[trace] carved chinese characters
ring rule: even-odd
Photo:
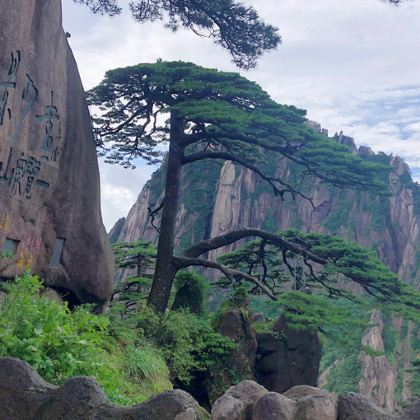
[[[41,177],[43,162],[57,162],[59,154],[59,148],[62,134],[59,111],[54,104],[54,94],[51,90],[49,103],[44,108],[44,113],[34,117],[35,123],[43,125],[44,135],[37,148],[38,156],[27,154],[20,152],[16,143],[20,136],[25,119],[39,100],[39,92],[33,80],[27,74],[25,84],[22,90],[20,110],[14,113],[9,104],[10,96],[18,91],[17,80],[20,62],[22,58],[20,50],[11,54],[10,66],[5,81],[0,84],[3,90],[0,103],[0,125],[4,125],[5,117],[12,122],[16,118],[15,129],[8,140],[11,146],[3,156],[0,152],[0,182],[8,185],[13,195],[31,199],[35,189],[44,190],[49,188],[50,183]]]
[[[20,55],[20,51],[16,51],[16,53],[11,53],[11,61],[7,76],[5,81],[0,83],[0,93],[1,91],[0,100],[0,126],[3,125],[6,114],[10,119],[10,108],[8,108],[8,102],[10,91],[15,89],[16,85],[17,73],[21,59]]]

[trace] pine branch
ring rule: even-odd
[[[173,257],[173,264],[178,270],[184,268],[194,266],[198,266],[217,269],[218,270],[225,275],[230,282],[234,282],[235,278],[241,278],[255,284],[257,286],[272,300],[277,300],[277,298],[269,288],[254,277],[246,273],[236,270],[231,269],[219,263],[212,261],[204,259],[196,258],[190,258],[182,256],[177,257]]]

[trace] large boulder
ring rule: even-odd
[[[231,386],[239,381],[254,379],[254,372],[257,344],[255,329],[252,322],[252,317],[249,306],[249,297],[245,291],[238,289],[233,297],[220,308],[215,323],[215,329],[223,335],[230,338],[236,345],[235,349],[230,353],[229,369],[224,371],[212,372],[210,377],[205,382],[204,386],[207,390],[210,402],[214,402],[218,398]]]
[[[296,411],[295,418],[301,420],[312,420],[316,419],[329,420],[337,420],[337,399],[335,395],[314,387],[303,385],[300,386],[296,386],[287,391],[284,395],[285,397],[294,401],[296,405]]]
[[[76,302],[104,302],[111,296],[113,280],[113,259],[108,239],[102,222],[100,208],[99,176],[95,143],[84,92],[74,58],[62,28],[61,0],[0,0],[0,101],[0,277],[11,278],[29,268],[46,279],[47,284],[67,293]]]
[[[93,379],[85,377],[77,377],[69,379],[62,387],[56,387],[47,383],[33,370],[29,364],[18,359],[6,357],[0,359],[0,420],[71,420],[75,419],[84,420],[135,420],[204,420],[209,418],[209,414],[199,406],[192,396],[182,390],[168,391],[158,395],[139,405],[132,407],[119,407],[110,403],[102,390]]]
[[[379,408],[370,401],[363,395],[351,392],[345,392],[338,397],[338,420],[420,420],[420,399],[414,400],[405,408],[391,412]]]
[[[255,371],[257,381],[270,391],[282,393],[295,386],[300,385],[304,385],[317,386],[317,382],[319,374],[319,366],[322,348],[318,335],[314,332],[310,330],[298,330],[288,327],[286,320],[281,316],[273,327],[273,333],[256,334],[258,343]]]
[[[239,376],[249,378],[253,378],[254,374],[254,370],[257,347],[256,333],[251,320],[251,315],[246,307],[233,307],[228,309],[220,316],[218,326],[218,331],[223,335],[232,339],[237,345],[236,349],[233,353],[232,358],[233,367],[236,369]]]
[[[215,402],[212,408],[211,415],[212,420],[246,420],[250,418],[253,404],[268,392],[264,387],[250,380],[246,380],[232,387],[222,396]]]
[[[397,418],[377,407],[365,397],[360,394],[350,392],[346,392],[338,397],[338,420],[394,420]]]
[[[295,402],[280,394],[273,392],[269,392],[262,397],[252,406],[252,420],[294,420],[296,413],[296,406]]]
[[[25,362],[15,358],[7,357],[0,359],[0,419],[5,420],[32,420],[37,418],[37,413],[41,405],[48,400],[56,388],[46,382]]]

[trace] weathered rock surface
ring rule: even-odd
[[[0,277],[13,277],[28,268],[46,279],[48,285],[73,291],[75,300],[103,302],[110,297],[113,281],[113,261],[108,239],[101,219],[98,164],[87,104],[75,61],[61,25],[61,0],[0,0],[0,108],[0,266]]]
[[[304,385],[299,386],[295,386],[284,394],[284,396],[294,401],[296,405],[296,412],[295,417],[300,420],[311,420],[315,419],[330,420],[337,420],[337,398],[332,394],[314,387]]]
[[[264,387],[250,380],[246,380],[231,388],[221,397],[215,402],[212,408],[211,417],[214,420],[247,420],[250,418],[252,411],[252,405],[268,392]]]
[[[279,318],[273,328],[273,333],[257,334],[258,347],[257,352],[257,356],[255,369],[257,381],[269,390],[279,393],[282,393],[297,385],[306,385],[317,386],[318,374],[322,348],[317,334],[311,331],[301,330],[298,331],[288,328],[284,318]]]
[[[396,417],[382,410],[377,407],[362,395],[350,392],[347,392],[338,397],[338,414],[339,412],[338,420],[394,420]]]
[[[187,392],[179,390],[165,392],[154,397],[144,403],[130,408],[120,407],[111,404],[101,389],[92,378],[78,377],[70,379],[61,387],[56,387],[47,383],[25,362],[18,359],[5,357],[0,359],[0,419],[5,420],[72,420],[76,419],[85,420],[106,420],[203,420],[210,417]]]
[[[124,216],[123,218],[120,218],[115,224],[111,230],[108,234],[109,239],[111,243],[112,244],[116,243],[121,235],[122,230],[124,226],[126,220]]]
[[[5,357],[0,359],[0,418],[3,420],[32,420],[37,418],[37,413],[42,404],[47,401],[57,388],[46,382],[25,362],[18,359]]]
[[[359,388],[360,392],[376,405],[390,411],[394,409],[394,404],[393,395],[397,382],[398,377],[395,367],[390,364],[385,355],[384,343],[382,336],[384,325],[381,315],[378,311],[374,311],[370,320],[372,327],[367,330],[362,339],[362,350],[359,356],[359,361],[361,365],[362,377],[359,382]],[[372,351],[378,353],[372,355]]]
[[[252,420],[294,420],[296,413],[296,406],[294,402],[288,398],[280,394],[273,392],[269,392],[263,396],[253,405],[252,410]]]
[[[355,393],[344,393],[338,399],[334,394],[309,386],[298,386],[294,387],[284,394],[269,392],[251,381],[244,381],[226,392],[213,406],[212,415],[212,420],[420,420],[420,400],[415,401],[403,411],[386,412],[377,407],[363,396]]]
[[[237,344],[236,348],[232,353],[232,360],[239,375],[250,379],[253,378],[255,361],[257,348],[257,343],[255,330],[251,321],[249,313],[245,308],[231,308],[221,315],[217,329],[223,335],[232,339]]]

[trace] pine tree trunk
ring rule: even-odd
[[[158,312],[162,313],[166,310],[176,270],[172,263],[175,239],[175,226],[179,203],[179,195],[180,191],[182,163],[184,155],[184,147],[182,143],[184,132],[184,126],[183,119],[178,116],[175,111],[172,110],[170,120],[170,144],[167,165],[167,170],[165,187],[164,206],[162,212],[159,240],[158,242],[156,266],[151,290],[148,299],[148,304],[153,307]]]

